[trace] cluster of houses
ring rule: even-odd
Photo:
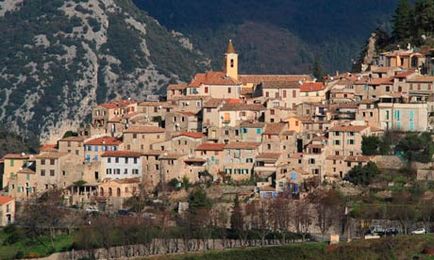
[[[321,82],[308,75],[246,75],[238,73],[238,55],[230,41],[226,49],[224,70],[196,74],[190,83],[172,84],[167,87],[167,96],[163,99],[150,101],[116,100],[93,107],[91,123],[87,128],[79,130],[77,135],[62,138],[55,144],[44,145],[39,154],[8,154],[2,158],[3,170],[2,188],[5,194],[20,202],[55,187],[65,189],[65,196],[69,204],[102,203],[110,208],[122,208],[126,199],[140,192],[164,191],[174,179],[181,183],[187,179],[190,183],[207,182],[243,182],[256,184],[259,196],[272,196],[281,192],[298,192],[306,181],[340,181],[353,166],[367,164],[373,158],[362,155],[361,143],[363,136],[381,135],[387,130],[424,132],[430,130],[434,114],[433,91],[434,77],[422,74],[420,67],[425,61],[416,52],[405,50],[394,51],[380,56],[377,63],[364,72],[358,74],[346,73],[326,77]]]

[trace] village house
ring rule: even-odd
[[[24,154],[7,154],[2,158],[3,162],[3,166],[2,185],[2,189],[5,189],[9,184],[11,177],[15,175],[18,171],[22,169],[25,164],[32,156]]]
[[[15,199],[9,196],[0,196],[0,227],[4,227],[15,222]]]
[[[104,137],[99,137],[84,141],[84,160],[89,163],[92,162],[99,162],[102,154],[106,151],[114,151],[119,150],[119,146],[123,143],[118,139],[113,137],[106,136],[102,136]]]
[[[300,87],[300,97],[299,99],[300,103],[310,103],[321,102],[326,99],[327,89],[323,82],[304,82]]]
[[[138,152],[128,151],[106,151],[102,156],[102,167],[101,169],[104,174],[102,179],[117,179],[142,178],[143,170],[143,165],[142,154]]]
[[[224,155],[223,162],[224,168],[223,170],[225,174],[231,178],[231,180],[238,181],[247,180],[251,178],[253,173],[253,169],[255,161],[256,156],[258,155],[260,143],[248,142],[234,142],[227,144],[224,148]]]
[[[166,113],[165,120],[165,129],[169,132],[196,132],[200,130],[199,118],[199,113],[197,113],[186,111],[174,111],[172,112]]]
[[[156,126],[146,125],[136,125],[132,126],[123,132],[123,144],[124,150],[139,152],[145,152],[151,149],[151,145],[155,143],[161,142],[166,140],[165,129]]]
[[[201,158],[206,160],[206,169],[212,176],[217,177],[217,174],[222,171],[222,167],[223,165],[222,161],[224,156],[224,150],[225,144],[217,143],[202,143],[202,144],[195,148],[195,158]]]
[[[62,153],[69,153],[74,154],[82,158],[84,158],[84,149],[83,145],[86,138],[82,136],[72,136],[64,138],[58,140],[58,151]]]

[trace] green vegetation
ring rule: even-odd
[[[393,154],[400,155],[409,162],[416,162],[427,163],[431,162],[434,152],[434,143],[431,134],[427,132],[421,133],[408,133],[404,135],[399,133],[389,131],[385,133],[385,135],[381,137],[373,136],[364,136],[362,140],[362,151],[364,155],[388,155]]]
[[[133,0],[137,5],[148,12],[166,27],[183,33],[191,38],[194,45],[210,57],[214,69],[222,69],[222,53],[225,48],[224,44],[227,39],[232,38],[240,55],[240,65],[242,73],[308,73],[312,71],[312,65],[316,55],[320,56],[326,72],[333,73],[337,70],[348,70],[351,66],[351,60],[360,50],[365,40],[375,28],[387,23],[396,5],[395,1],[360,1],[336,0],[332,1],[312,0],[308,1],[290,0],[282,0],[264,1],[260,0],[240,1],[222,0],[218,1],[206,0],[201,1],[189,0],[178,1],[168,0]]]
[[[55,252],[66,251],[70,250],[73,242],[73,237],[70,235],[65,235],[67,234],[57,236],[54,240],[54,249],[50,246],[51,241],[48,236],[43,236],[38,238],[37,240],[27,236],[23,231],[17,229],[13,226],[9,226],[2,231],[0,231],[0,259],[29,258],[31,258],[47,256]]]
[[[328,245],[321,243],[308,243],[283,246],[256,248],[237,249],[204,253],[174,256],[167,256],[156,258],[159,259],[190,260],[197,259],[216,260],[220,259],[224,260],[263,259],[319,259],[323,260],[348,259],[411,259],[414,257],[426,257],[425,252],[432,250],[434,239],[433,235],[424,235],[422,236],[413,236],[389,238],[377,240],[355,240],[348,244],[344,243],[336,245]]]
[[[17,135],[17,134],[9,132],[5,130],[0,129],[0,158],[4,156],[5,154],[10,153],[23,153],[21,152],[30,153],[36,153],[38,150],[40,145],[38,140],[35,138],[27,139]]]
[[[380,174],[380,171],[376,164],[372,162],[368,162],[368,164],[364,166],[362,166],[358,165],[351,169],[345,177],[344,179],[356,185],[361,185],[365,186],[370,184],[374,178],[376,176]]]

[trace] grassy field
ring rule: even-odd
[[[213,260],[231,260],[270,259],[274,260],[287,259],[324,259],[328,260],[345,259],[411,259],[417,256],[417,259],[434,259],[434,258],[427,255],[424,251],[430,251],[434,252],[434,235],[423,235],[421,236],[404,236],[393,238],[388,238],[377,240],[362,240],[330,246],[323,243],[310,243],[284,246],[274,247],[256,248],[236,249],[224,251],[182,255],[178,255],[159,257],[154,258],[160,260],[194,260],[198,259]]]
[[[51,242],[48,237],[44,237],[40,238],[40,241],[35,241],[28,238],[21,239],[15,243],[5,243],[8,235],[3,231],[0,231],[0,259],[14,259],[18,257],[23,258],[29,258],[47,256],[51,254],[51,253],[68,250],[72,244],[72,236],[64,235],[58,235],[54,241],[54,250],[51,246]]]

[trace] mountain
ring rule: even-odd
[[[151,93],[158,91],[170,81],[186,81],[198,70],[203,70],[209,66],[209,61],[199,52],[194,49],[188,39],[179,33],[167,30],[154,19],[139,9],[129,0],[0,0],[0,122],[9,129],[27,136],[31,133],[44,139],[62,135],[64,131],[77,127],[90,114],[92,106],[99,102],[118,97],[136,97],[140,99]]]
[[[311,66],[316,58],[320,60],[322,65],[330,74],[338,70],[351,70],[352,59],[356,59],[365,42],[377,27],[389,28],[389,20],[398,0],[311,0],[307,1],[293,0],[251,0],[245,1],[217,0],[133,0],[137,5],[154,17],[167,28],[182,32],[190,38],[195,46],[212,58],[214,68],[221,68],[222,43],[229,38],[233,39],[240,53],[240,68],[243,73],[291,73],[310,72]]]

